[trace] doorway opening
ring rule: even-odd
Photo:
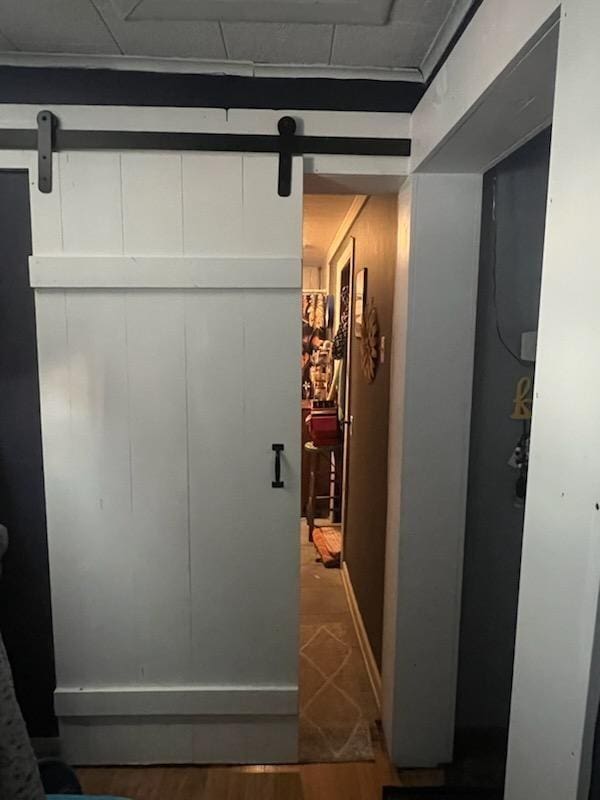
[[[393,285],[395,272],[397,195],[304,194],[301,393],[302,446],[300,656],[300,762],[372,760],[383,746],[380,731],[381,644],[387,493],[387,440],[389,389],[389,370],[386,348],[391,333]]]

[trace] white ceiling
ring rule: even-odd
[[[427,72],[437,52],[441,54],[473,0],[3,0],[0,4],[0,50],[13,56],[1,58],[6,63],[27,63],[25,55],[15,61],[15,54],[72,54],[116,57],[181,58],[232,64],[319,66],[323,75],[336,74],[337,68],[350,68],[358,74],[373,69],[385,71],[381,77],[406,77],[405,70]]]
[[[322,267],[326,262],[326,256],[329,248],[354,199],[354,195],[331,195],[305,194],[303,200],[303,266],[313,266]]]

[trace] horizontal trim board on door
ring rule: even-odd
[[[237,716],[256,715],[296,715],[298,710],[298,692],[295,686],[272,687],[268,686],[196,687],[183,686],[169,687],[142,686],[75,689],[56,689],[54,695],[55,714],[59,717],[99,717],[232,715]]]
[[[152,257],[122,256],[62,256],[30,256],[29,261],[30,285],[35,289],[96,288],[201,289],[301,289],[301,258],[197,257],[171,256]]]
[[[288,764],[298,762],[298,720],[296,715],[259,715],[233,716],[213,716],[154,718],[146,716],[114,717],[64,717],[60,721],[61,756],[69,763],[77,765],[196,764]]]

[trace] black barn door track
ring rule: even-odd
[[[42,193],[52,192],[52,153],[61,151],[104,150],[126,151],[131,150],[150,150],[273,153],[279,155],[278,194],[284,198],[291,194],[292,160],[293,155],[324,155],[389,156],[408,157],[411,151],[411,140],[406,138],[319,136],[296,135],[297,124],[295,118],[283,116],[278,123],[278,133],[266,134],[205,133],[185,132],[64,130],[57,116],[48,110],[41,110],[37,116],[38,129],[0,129],[0,149],[38,150],[38,188]]]

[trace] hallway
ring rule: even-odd
[[[301,526],[301,554],[300,699],[300,761],[312,763],[331,761],[363,761],[373,759],[372,739],[377,739],[376,724],[379,714],[354,627],[343,583],[341,570],[336,568],[327,569],[318,561],[315,548],[308,540],[307,526],[303,519]]]

